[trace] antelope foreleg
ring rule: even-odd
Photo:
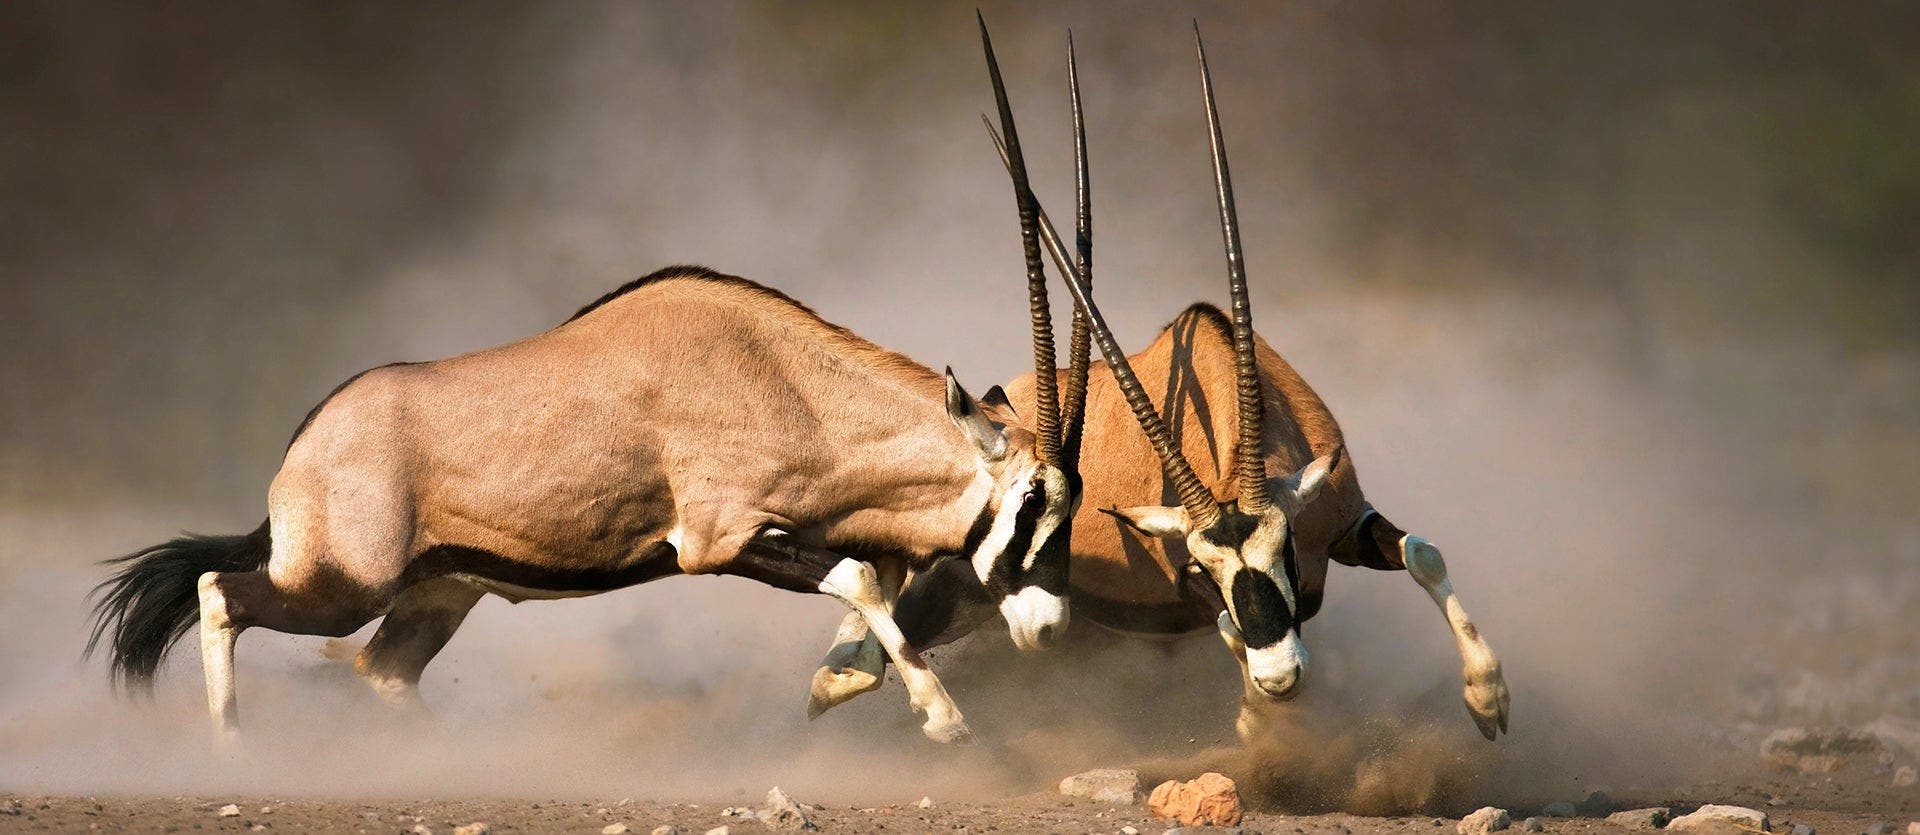
[[[810,720],[816,718],[827,710],[864,693],[879,689],[884,681],[886,658],[883,649],[868,627],[865,618],[857,612],[849,612],[843,620],[827,653],[813,677],[809,690],[807,713]],[[906,570],[901,564],[891,562],[876,567],[879,589],[889,613],[894,610],[899,593],[906,580]]]
[[[920,655],[907,641],[888,610],[875,570],[869,563],[844,558],[821,583],[820,590],[839,599],[866,620],[870,632],[898,668],[909,695],[912,708],[926,712],[927,718],[922,727],[927,736],[939,742],[970,742],[972,738],[960,712],[939,680]]]
[[[936,676],[907,641],[891,615],[875,568],[871,564],[797,543],[784,536],[765,536],[751,541],[721,567],[719,572],[751,578],[783,589],[827,594],[840,600],[864,620],[870,633],[899,669],[914,709],[924,711],[928,718],[921,728],[930,738],[946,743],[972,740],[959,711]]]
[[[1463,661],[1464,697],[1466,706],[1484,737],[1491,741],[1507,729],[1510,697],[1498,659],[1460,603],[1450,583],[1445,562],[1437,548],[1422,538],[1409,534],[1400,541],[1402,557],[1409,572],[1434,601],[1446,618]]]

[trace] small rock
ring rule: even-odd
[[[1141,835],[1141,832],[1138,828],[1131,825],[1125,825],[1119,831],[1119,835]]]
[[[1136,802],[1140,792],[1141,774],[1135,769],[1095,769],[1064,778],[1059,785],[1059,791],[1062,795],[1088,799],[1098,803],[1131,804]]]
[[[1777,729],[1762,742],[1761,759],[1765,765],[1779,771],[1805,774],[1830,773],[1844,767],[1855,758],[1879,753],[1883,750],[1880,738],[1872,733],[1854,731],[1842,728],[1812,730],[1800,727]]]
[[[1544,826],[1539,818],[1531,816],[1523,820],[1521,827],[1523,831],[1532,832],[1539,832],[1544,831]]]
[[[1157,786],[1150,795],[1148,807],[1153,814],[1191,826],[1206,825],[1237,826],[1243,817],[1243,810],[1234,781],[1218,772],[1208,772],[1191,781],[1168,781]]]
[[[930,809],[935,805],[929,796],[924,796],[916,804],[917,807],[921,809]]]
[[[624,835],[630,831],[629,827],[623,823],[616,822],[603,827],[601,831],[602,835]]]
[[[23,813],[20,803],[16,800],[8,799],[0,803],[0,814],[11,816],[17,816]]]
[[[429,827],[422,823],[416,823],[409,831],[414,835],[433,835],[433,830]]]
[[[1879,822],[1868,827],[1866,831],[1866,835],[1893,835],[1896,831],[1895,825],[1889,822]]]
[[[1911,821],[1906,828],[1907,835],[1920,835],[1920,821]]]
[[[662,825],[653,829],[649,835],[681,835],[680,830],[672,825]]]
[[[1665,827],[1671,818],[1669,810],[1663,807],[1650,807],[1614,813],[1606,818],[1609,822],[1633,829],[1660,829]]]
[[[703,835],[730,835],[730,831],[728,826],[724,825],[712,828],[706,831]]]
[[[453,835],[489,835],[490,831],[490,826],[483,822],[470,822],[472,823],[456,827],[453,831]]]
[[[775,787],[768,793],[764,807],[752,816],[771,829],[798,830],[812,830],[818,828],[807,816],[804,810],[779,788]]]
[[[1738,831],[1757,829],[1763,831],[1771,831],[1770,820],[1764,812],[1750,808],[1727,805],[1708,804],[1701,807],[1695,812],[1672,819],[1666,827],[1671,830]]]
[[[1459,835],[1483,835],[1487,833],[1508,829],[1511,824],[1510,814],[1507,810],[1489,806],[1480,808],[1461,819],[1456,828]]]
[[[1920,782],[1920,772],[1914,765],[1904,765],[1895,770],[1892,780],[1892,787],[1903,787],[1912,786]]]
[[[1815,835],[1815,828],[1804,823],[1794,824],[1791,831],[1792,835]]]
[[[242,813],[236,804],[227,804],[218,810],[217,815],[221,817],[237,817]]]
[[[1577,816],[1577,809],[1573,803],[1565,801],[1557,801],[1547,804],[1542,810],[1542,816],[1558,818],[1571,818]]]
[[[260,814],[270,814],[273,812],[273,808],[270,804],[266,806],[262,806],[258,810]]]
[[[1592,791],[1586,799],[1575,806],[1580,815],[1591,817],[1606,817],[1619,810],[1617,803],[1603,791]]]
[[[1430,820],[1430,825],[1437,828],[1439,827],[1443,827],[1449,822],[1445,819],[1436,817]]]

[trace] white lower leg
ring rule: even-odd
[[[216,573],[208,572],[198,578],[201,648],[209,711],[217,729],[224,736],[230,736],[237,731],[237,705],[233,670],[235,645],[242,628],[233,624],[225,597],[216,585]]]
[[[420,696],[418,685],[400,678],[375,674],[362,677],[379,699],[391,707],[404,711],[424,710],[425,706]]]
[[[821,584],[822,591],[840,599],[864,618],[871,635],[887,653],[899,671],[910,697],[910,705],[928,716],[922,730],[939,742],[959,741],[970,737],[961,714],[942,684],[918,653],[909,645],[889,612],[873,567],[866,563],[848,559],[839,563]]]
[[[1401,542],[1403,560],[1410,574],[1432,598],[1447,620],[1463,662],[1464,695],[1468,708],[1484,735],[1491,739],[1497,730],[1506,729],[1509,699],[1499,660],[1461,604],[1450,583],[1445,562],[1437,548],[1418,536],[1406,535]]]
[[[807,711],[809,719],[817,718],[827,710],[859,695],[880,688],[884,672],[883,650],[869,631],[865,617],[857,612],[849,612],[836,632],[834,640],[815,673],[810,685]]]

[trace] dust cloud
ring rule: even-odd
[[[1920,715],[1920,654],[1901,618],[1919,604],[1919,286],[1911,250],[1916,174],[1912,7],[1699,4],[1622,10],[1554,4],[1210,6],[1199,10],[1222,97],[1260,328],[1334,408],[1373,503],[1444,550],[1463,601],[1503,660],[1513,695],[1512,736],[1484,743],[1459,704],[1459,661],[1439,613],[1406,575],[1333,568],[1323,613],[1306,627],[1315,680],[1251,751],[1232,745],[1238,671],[1212,636],[1159,646],[1075,628],[1063,652],[1020,656],[994,628],[932,657],[983,744],[951,751],[921,739],[897,683],[807,723],[805,684],[842,610],[728,578],[676,579],[583,601],[481,604],[424,679],[433,720],[389,714],[318,639],[248,632],[238,653],[243,745],[210,744],[192,642],[180,647],[151,702],[114,698],[101,664],[78,662],[95,562],[187,530],[248,531],[292,426],[339,379],[382,362],[448,356],[540,331],[624,280],[670,263],[701,263],[777,286],[864,335],[981,387],[1021,373],[1026,341],[1012,201],[974,114],[990,105],[969,8],[445,4],[104,10],[26,3],[0,8],[0,26],[25,45],[0,60],[0,516],[0,787],[64,793],[581,797],[747,801],[777,783],[803,799],[861,804],[1030,792],[1084,767],[1126,764],[1166,777],[1218,766],[1274,807],[1385,812],[1576,797],[1697,776],[1734,754],[1754,722]],[[1139,346],[1189,301],[1225,297],[1186,10],[1156,4],[989,7],[1039,191],[1063,213],[1071,192],[1062,38],[1074,26],[1089,106],[1101,300],[1123,344]],[[1836,675],[1858,683],[1859,699],[1794,699]]]

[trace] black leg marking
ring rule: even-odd
[[[1376,511],[1369,509],[1357,525],[1351,528],[1327,549],[1329,557],[1340,564],[1385,571],[1402,570],[1406,568],[1399,544],[1405,533]]]
[[[917,575],[903,592],[896,606],[894,617],[909,644],[921,650],[948,643],[972,632],[997,612],[996,604],[978,578],[973,566],[964,558],[954,557],[942,561]]]
[[[831,571],[846,557],[828,551],[797,546],[776,540],[758,539],[750,542],[718,573],[748,578],[784,590],[809,594],[824,594],[821,586]]]

